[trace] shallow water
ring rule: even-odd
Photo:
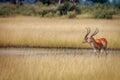
[[[53,56],[56,55],[54,56],[67,55],[80,55],[89,54],[93,54],[92,50],[90,49],[52,49],[46,48],[48,49],[44,48],[1,48],[0,51],[0,55],[8,55],[23,56],[40,56],[53,55]],[[107,50],[107,53],[110,54],[116,53],[120,53],[120,50]]]

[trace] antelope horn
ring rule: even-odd
[[[92,37],[96,35],[99,31],[99,29],[97,27],[96,30],[94,32],[91,36]]]
[[[91,28],[86,28],[87,32],[87,35],[86,33],[85,37],[86,39],[89,34],[91,30],[89,29]]]

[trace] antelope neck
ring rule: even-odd
[[[92,48],[96,49],[97,47],[96,42],[95,44],[95,40],[94,37],[92,42],[90,42],[90,44],[92,47]]]

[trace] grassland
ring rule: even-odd
[[[113,49],[120,49],[120,19],[105,20],[101,19],[76,19],[54,18],[47,18],[27,17],[16,17],[12,18],[0,18],[0,47],[14,46],[29,47],[61,47],[80,48],[90,48],[89,44],[82,44],[82,42],[83,38],[86,33],[85,27],[89,27],[94,31],[96,27],[98,27],[100,31],[95,37],[96,38],[102,37],[106,37],[108,41],[108,48]],[[120,54],[114,54],[116,53],[112,54],[108,54],[107,56],[101,55],[99,57],[97,56],[85,54],[81,55],[65,55],[57,56],[53,55],[45,56],[24,56],[4,55],[0,54],[0,80],[119,80],[120,78],[120,68],[119,70],[120,64]],[[41,49],[42,53],[43,52],[56,53],[60,53],[59,52],[55,50],[51,50]],[[74,52],[76,51],[69,50],[71,51],[66,51],[69,52]],[[21,49],[16,48],[19,52]],[[32,50],[37,53],[36,49]],[[77,52],[84,52],[80,50],[79,50]],[[63,49],[62,53],[65,52]],[[27,50],[31,52],[32,52],[31,50]],[[37,49],[39,51],[40,49]],[[25,50],[27,53],[26,49]]]
[[[2,56],[1,54],[0,59],[0,80],[119,80],[120,78],[120,68],[119,70],[120,64],[120,54],[110,54],[112,55],[105,56],[101,56],[99,57],[91,55],[80,55],[74,56],[70,55],[62,56]]]
[[[88,48],[90,47],[89,44],[82,44],[82,42],[83,38],[86,33],[85,27],[89,27],[92,29],[92,33],[94,31],[96,27],[98,27],[100,32],[94,37],[96,38],[103,37],[107,38],[108,42],[108,48],[115,49],[120,49],[120,19],[104,20],[106,19],[74,19],[56,18],[48,18],[30,17],[15,17],[13,18],[0,18],[0,45],[1,47],[12,46],[19,46],[23,47],[27,46],[38,47],[62,47],[81,48]]]

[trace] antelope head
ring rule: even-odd
[[[86,28],[87,32],[87,34],[85,35],[83,43],[90,43],[95,41],[94,38],[94,37],[99,31],[97,27],[93,34],[88,37],[88,35],[89,35],[91,31],[90,28]]]

